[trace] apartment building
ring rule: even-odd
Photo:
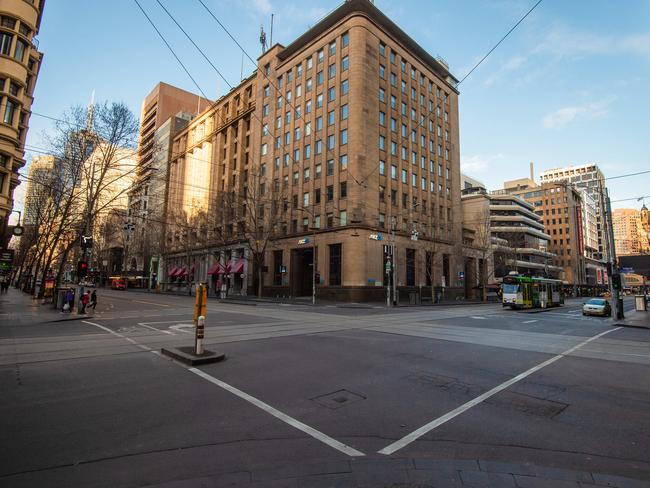
[[[206,213],[209,217],[204,229],[179,229],[167,237],[175,252],[168,253],[167,273],[202,280],[207,272],[236,293],[257,289],[260,274],[252,268],[251,239],[243,239],[252,222],[243,222],[241,212],[230,221],[221,219],[224,199],[244,193],[273,195],[277,208],[271,202],[263,220],[273,219],[271,242],[264,250],[261,280],[265,295],[310,296],[315,280],[319,297],[354,300],[384,300],[388,279],[404,293],[424,287],[445,287],[448,293],[465,293],[465,266],[475,266],[461,249],[460,186],[457,82],[443,60],[433,58],[368,0],[351,0],[343,4],[286,47],[276,43],[258,59],[258,71],[194,120],[174,141],[169,206],[180,212],[178,222],[191,222]],[[183,239],[189,239],[205,250],[199,253],[181,251]],[[390,260],[395,269],[385,275],[386,263]],[[227,267],[237,272],[222,273]]]
[[[543,219],[536,211],[535,206],[512,192],[512,188],[494,191],[489,193],[483,189],[467,190],[462,197],[463,221],[467,227],[473,226],[483,247],[490,246],[492,257],[492,266],[488,271],[488,282],[499,281],[510,272],[532,276],[543,276],[551,278],[562,278],[562,268],[554,263],[556,255],[549,250],[549,242],[553,239],[545,230]]]
[[[591,198],[596,204],[596,218],[597,244],[598,250],[592,258],[605,263],[609,261],[610,257],[609,241],[607,233],[609,222],[607,222],[607,209],[606,205],[607,199],[607,190],[604,175],[596,164],[591,163],[578,166],[571,166],[543,171],[540,176],[542,184],[554,182],[568,182],[579,189],[583,189]],[[583,214],[590,211],[583,208]],[[589,200],[583,199],[584,203]]]
[[[552,263],[563,270],[562,278],[569,285],[596,284],[596,274],[593,275],[593,281],[587,279],[585,257],[585,241],[582,210],[583,208],[581,192],[570,184],[544,183],[539,186],[530,186],[524,190],[513,190],[511,185],[509,181],[503,186],[510,187],[511,194],[516,195],[533,205],[537,214],[541,217],[545,231],[549,236],[548,251],[554,254]]]
[[[616,256],[629,255],[650,254],[650,213],[644,204],[641,210],[631,209],[617,209],[612,212],[612,217],[614,237],[616,252]]]
[[[154,286],[161,250],[160,242],[164,224],[168,164],[172,137],[196,115],[210,106],[211,101],[195,94],[160,81],[143,100],[141,111],[137,158],[137,166],[134,184],[129,192],[129,211],[124,223],[125,237],[129,250],[126,268],[130,273],[146,277],[149,281],[148,286]]]
[[[18,172],[25,164],[24,149],[34,97],[34,91],[43,56],[38,50],[38,43],[35,37],[39,31],[45,0],[26,1],[22,0],[3,0],[0,5],[0,175],[0,247],[5,247],[8,241],[6,234],[8,219],[13,207],[13,192],[20,182]]]

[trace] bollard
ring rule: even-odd
[[[205,320],[205,316],[199,316],[197,322],[195,336],[195,355],[201,355],[204,353],[203,344],[204,334]]]

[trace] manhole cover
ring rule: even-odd
[[[334,392],[312,398],[310,399],[322,406],[332,409],[337,409],[355,402],[366,399],[366,397],[356,393],[343,389]]]

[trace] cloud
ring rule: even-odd
[[[491,168],[491,163],[495,162],[495,161],[504,159],[504,155],[500,153],[499,154],[487,156],[481,155],[475,155],[462,158],[461,165],[461,172],[470,176],[474,174],[479,174],[484,173]]]
[[[269,0],[252,0],[252,2],[244,2],[249,4],[254,10],[260,14],[267,15],[272,12],[273,8]]]
[[[571,60],[587,56],[602,55],[623,55],[641,57],[650,60],[650,33],[639,33],[621,36],[607,35],[572,29],[562,26],[556,26],[535,46],[526,53],[508,59],[485,80],[484,84],[489,87],[504,79],[517,86],[525,84],[547,73],[550,66],[561,61]],[[520,70],[524,65],[531,66],[538,66],[537,70],[529,70],[525,77],[513,78],[512,74]]]
[[[608,106],[613,102],[612,98],[595,102],[580,105],[563,107],[543,117],[542,124],[545,128],[554,129],[561,128],[577,120],[593,120],[602,118],[608,114]]]

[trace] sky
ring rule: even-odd
[[[461,171],[484,182],[489,189],[501,188],[505,180],[528,177],[530,161],[534,162],[536,178],[545,169],[596,162],[608,178],[650,169],[650,0],[612,2],[608,0],[544,0],[459,88]],[[139,117],[142,100],[160,80],[194,92],[199,92],[151,27],[134,0],[98,2],[83,0],[50,0],[46,4],[38,40],[45,57],[37,83],[28,139],[27,161],[47,148],[47,133],[52,133],[53,121],[35,114],[58,117],[71,106],[88,104],[94,89],[98,101],[124,101]],[[432,55],[443,57],[460,80],[534,4],[536,0],[376,0],[374,4]],[[326,0],[203,0],[255,60],[261,53],[259,34],[261,24],[270,36],[270,14],[274,14],[273,42],[287,45],[342,2]],[[201,47],[233,86],[254,71],[255,67],[196,0],[160,0]],[[215,99],[230,88],[197,52],[155,0],[138,0],[174,49],[206,95]],[[650,174],[614,179],[607,183],[614,208],[640,208],[644,200],[650,205]],[[26,183],[16,190],[16,207],[20,209]]]

